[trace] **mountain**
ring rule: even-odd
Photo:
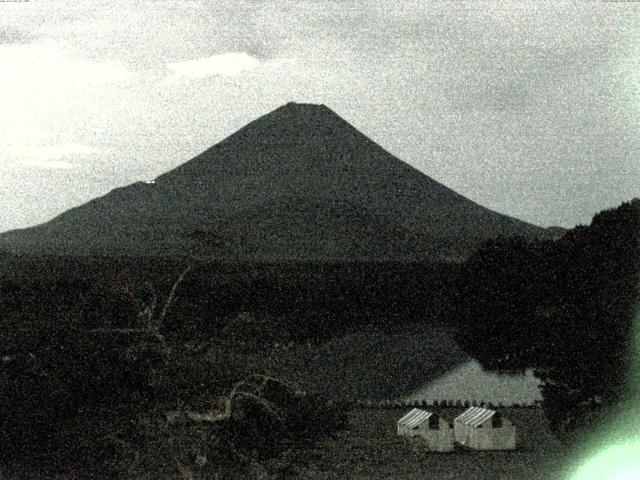
[[[104,196],[72,209],[42,225],[0,234],[0,249],[18,253],[136,256],[163,255],[175,256],[196,255],[228,260],[283,261],[312,260],[442,260],[463,258],[483,240],[500,235],[520,235],[530,238],[549,237],[544,229],[492,211],[469,200],[394,157],[324,105],[289,103],[252,122],[191,160],[148,183],[139,182],[112,191]]]

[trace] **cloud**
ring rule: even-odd
[[[49,95],[54,92],[57,94],[91,85],[120,82],[128,80],[134,76],[125,63],[117,61],[104,61],[98,62],[75,58],[71,56],[73,52],[52,41],[42,41],[23,45],[6,45],[0,48],[0,63],[7,67],[7,71],[0,79],[0,87],[5,92],[11,91],[14,96],[18,90],[31,97],[44,91]]]
[[[33,167],[41,169],[55,170],[62,169],[68,169],[75,168],[73,164],[69,162],[56,160],[42,160],[32,159],[30,160],[27,159],[16,162],[22,166]]]
[[[237,53],[232,52],[214,55],[210,57],[171,63],[167,64],[168,68],[173,72],[169,79],[172,80],[185,79],[203,79],[212,76],[237,76],[243,73],[254,69],[260,66],[260,61],[244,52]]]
[[[66,143],[68,144],[46,145],[10,145],[5,151],[16,160],[15,165],[27,166],[46,169],[66,169],[73,168],[74,164],[63,159],[71,157],[86,156],[96,152],[97,150],[90,146],[74,143]]]
[[[7,149],[9,154],[20,157],[26,157],[39,160],[51,160],[71,156],[82,156],[94,153],[96,149],[90,146],[74,143],[61,144],[44,146],[28,145],[12,145]]]
[[[67,73],[71,76],[77,79],[78,82],[83,84],[117,82],[129,79],[132,75],[125,64],[118,62],[87,62],[77,61],[79,62],[69,63],[67,67]]]
[[[33,36],[22,31],[16,28],[8,26],[0,26],[0,45],[17,44],[25,44],[29,43],[33,40]]]

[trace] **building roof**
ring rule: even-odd
[[[405,426],[411,428],[415,427],[421,423],[429,419],[434,413],[424,410],[415,408],[409,412],[397,421],[398,426]]]
[[[462,414],[455,419],[456,422],[460,422],[473,427],[477,427],[497,413],[493,410],[487,409],[480,407],[471,407]]]

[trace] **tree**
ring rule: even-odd
[[[542,381],[543,405],[555,429],[561,433],[570,433],[592,422],[592,406],[609,407],[622,399],[630,364],[634,310],[638,296],[638,277],[640,267],[640,200],[636,199],[617,208],[598,213],[589,227],[580,227],[572,230],[556,244],[557,256],[555,282],[560,294],[551,333],[556,340],[552,348],[544,348],[537,359],[537,374]]]
[[[638,296],[638,275],[640,271],[640,199],[635,199],[616,208],[597,213],[590,226],[577,226],[557,241],[540,241],[528,243],[520,239],[498,239],[484,244],[463,266],[458,280],[456,316],[459,320],[457,336],[460,344],[486,366],[493,367],[499,359],[510,357],[511,367],[535,367],[536,374],[542,381],[543,406],[556,432],[569,433],[593,420],[593,405],[609,406],[621,400],[629,366],[633,314]]]
[[[552,300],[548,253],[551,242],[529,243],[523,238],[499,238],[484,243],[463,266],[458,276],[454,314],[458,321],[457,339],[464,349],[474,356],[487,368],[506,356],[516,359],[516,354],[528,351],[531,344],[531,337],[539,338],[544,334],[542,323],[533,319]]]

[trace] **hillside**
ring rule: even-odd
[[[17,253],[137,256],[157,255],[214,257],[218,259],[260,261],[335,260],[449,260],[464,257],[483,240],[500,235],[520,235],[530,238],[549,237],[549,231],[489,210],[465,198],[391,155],[324,105],[289,103],[259,118],[191,160],[159,177],[152,183],[134,183],[68,211],[45,224],[0,235],[0,248]]]

